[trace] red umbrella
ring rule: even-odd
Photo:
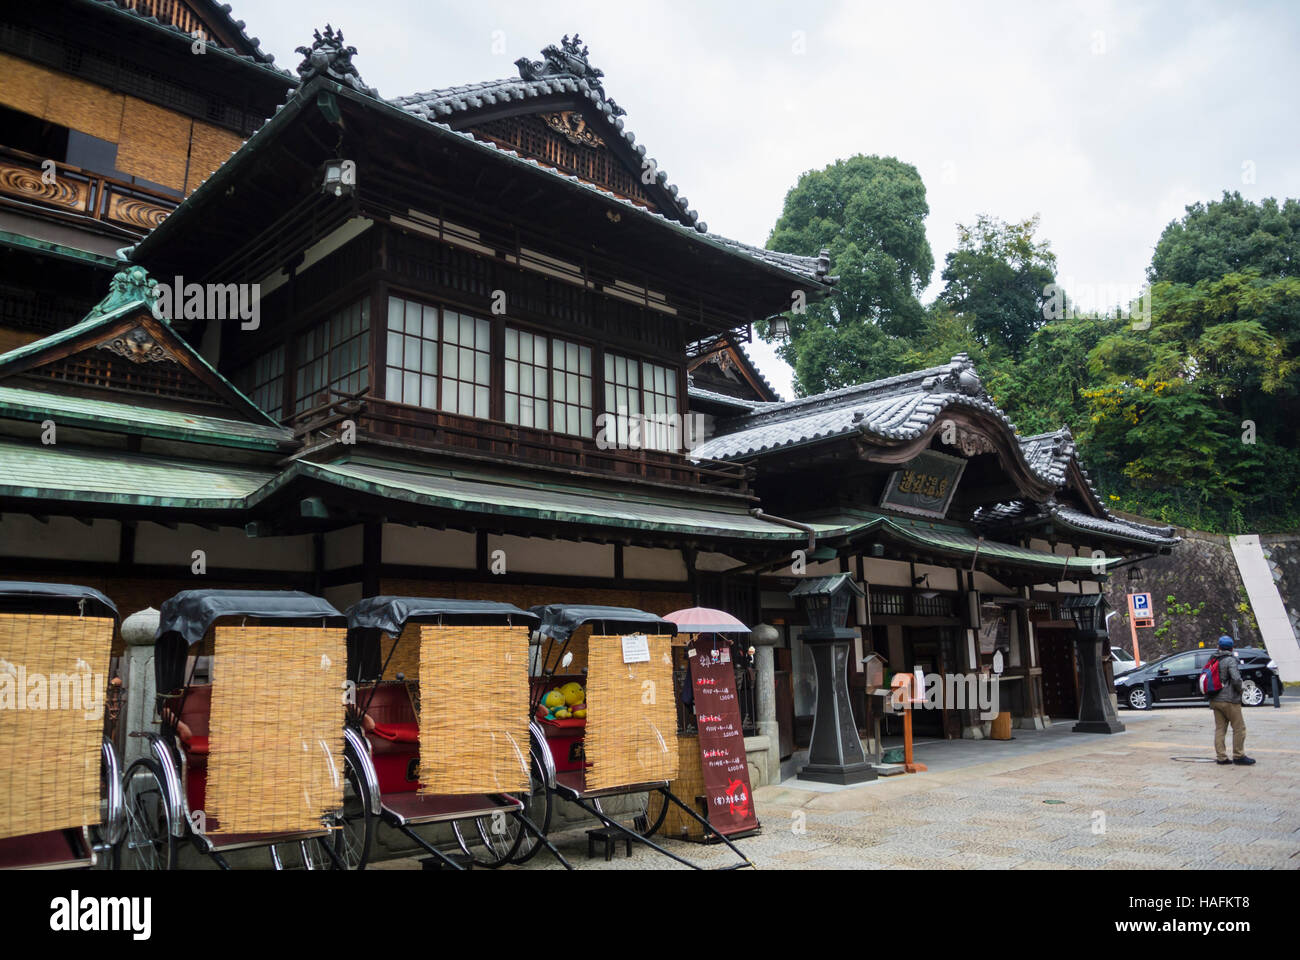
[[[748,634],[751,630],[731,614],[716,609],[699,607],[693,607],[666,614],[664,619],[676,624],[680,633],[711,633]]]

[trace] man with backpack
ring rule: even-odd
[[[1246,727],[1243,719],[1241,693],[1243,685],[1239,662],[1235,655],[1233,638],[1225,635],[1218,639],[1218,649],[1202,671],[1200,681],[1202,691],[1209,701],[1215,716],[1215,751],[1218,764],[1253,765],[1255,760],[1246,756],[1244,750]],[[1233,744],[1233,758],[1228,758],[1225,741],[1228,725],[1232,726]]]

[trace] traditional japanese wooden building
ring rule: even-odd
[[[228,13],[231,7],[207,0],[44,0],[40,3],[10,3],[0,9],[0,352],[77,323],[102,296],[118,262],[117,251],[139,240],[242,144],[284,98],[294,83]]]
[[[868,590],[857,618],[863,651],[882,651],[897,668],[978,671],[988,658],[978,633],[989,622],[1019,685],[1012,708],[1025,724],[1042,724],[1050,699],[1043,673],[1061,596],[1095,590],[1122,557],[1170,549],[1172,532],[1113,518],[1090,486],[1067,433],[1022,439],[988,397],[968,360],[806,399],[782,402],[743,352],[753,321],[786,310],[794,290],[816,300],[833,286],[828,257],[773,253],[712,234],[632,134],[577,37],[518,63],[519,77],[385,100],[360,79],[342,35],[327,27],[303,53],[297,88],[247,142],[135,245],[104,298],[79,322],[0,355],[0,574],[76,581],[99,587],[128,612],[188,587],[248,584],[308,588],[340,607],[381,592],[500,599],[524,606],[565,600],[633,606],[660,613],[701,602],[776,625],[790,692],[787,715],[765,727],[773,779],[778,736],[794,747],[811,704],[790,590],[800,575],[847,571]],[[938,721],[949,735],[977,735],[978,719],[945,709]]]

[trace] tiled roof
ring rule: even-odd
[[[829,274],[829,263],[826,257],[809,257],[775,252],[752,246],[709,232],[704,222],[696,222],[693,227],[653,211],[646,207],[580,178],[563,172],[517,152],[477,138],[467,131],[454,130],[449,124],[422,116],[399,105],[394,101],[379,101],[386,105],[421,118],[432,125],[451,132],[482,149],[489,150],[567,181],[621,204],[674,229],[703,238],[715,247],[746,256],[815,283],[829,285],[835,281]]]
[[[992,530],[1011,524],[1036,524],[1053,520],[1067,527],[1157,546],[1169,546],[1179,542],[1173,527],[1144,524],[1118,517],[1108,512],[1101,518],[1075,508],[1050,502],[1041,504],[1018,500],[978,509],[972,517],[973,522],[980,528]]]
[[[569,76],[552,76],[530,80],[511,78],[457,86],[393,98],[388,101],[401,109],[430,121],[443,122],[456,115],[476,111],[484,107],[560,94],[575,94],[589,100],[594,108],[601,112],[612,129],[606,133],[622,138],[644,161],[647,150],[626,127],[623,119],[597,89],[584,78]],[[666,174],[651,157],[647,162],[654,171],[658,185],[669,194],[676,207],[675,215],[685,223],[706,232],[708,226],[699,222],[698,215],[675,185],[668,182]]]
[[[698,387],[688,381],[688,396],[694,400],[725,405],[740,411],[752,412],[755,407],[755,402],[726,394]]]
[[[885,440],[904,441],[920,438],[934,423],[944,408],[959,407],[978,409],[1002,421],[1010,432],[1015,426],[983,392],[967,358],[961,354],[949,364],[832,391],[792,401],[753,404],[751,413],[720,424],[723,433],[694,449],[693,455],[711,459],[734,459],[855,433],[870,434]]]
[[[261,50],[259,38],[248,36],[244,29],[246,25],[244,21],[234,19],[231,15],[232,7],[228,4],[201,0],[197,5],[213,17],[223,19],[231,30],[239,35],[254,53],[250,55],[218,44],[212,37],[206,38],[207,47],[235,59],[265,68],[296,82],[296,78],[287,71],[273,66],[274,56]],[[177,26],[163,21],[131,6],[121,0],[89,0],[91,2],[173,33],[188,43],[194,42],[191,35]]]

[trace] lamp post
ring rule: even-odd
[[[863,590],[847,573],[808,579],[791,591],[790,596],[803,601],[810,626],[801,636],[812,656],[817,678],[817,691],[808,763],[797,772],[798,779],[839,784],[859,783],[875,779],[877,775],[864,753],[851,708],[848,680],[850,647],[858,632],[846,627],[849,604],[853,598],[866,596]]]
[[[1105,686],[1102,645],[1109,642],[1106,624],[1109,605],[1103,593],[1068,596],[1062,602],[1062,613],[1075,623],[1075,641],[1079,657],[1081,685],[1079,721],[1072,727],[1072,732],[1115,733],[1123,731],[1126,727],[1119,721],[1115,704]]]

